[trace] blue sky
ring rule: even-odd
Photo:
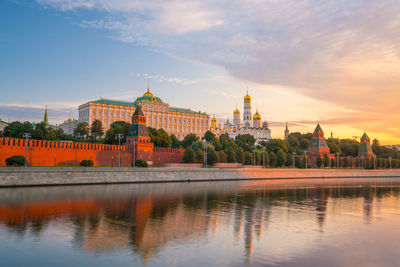
[[[150,86],[154,93],[172,106],[188,107],[215,115],[224,120],[231,117],[236,104],[242,109],[242,98],[247,86],[253,98],[254,112],[257,106],[263,118],[270,122],[273,137],[282,137],[284,121],[289,121],[292,130],[312,131],[317,121],[321,122],[326,132],[345,137],[360,136],[364,130],[385,143],[400,143],[399,107],[400,85],[400,8],[397,1],[342,0],[332,1],[278,1],[235,1],[131,0],[5,0],[0,2],[0,88],[2,96],[0,103],[0,117],[4,120],[41,120],[45,104],[49,106],[49,114],[51,123],[60,123],[70,115],[77,117],[78,105],[102,97],[130,101],[143,93],[147,86],[147,77],[151,75]]]

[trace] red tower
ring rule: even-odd
[[[310,162],[311,167],[316,167],[316,159],[319,157],[323,158],[325,154],[329,157],[333,157],[335,156],[330,154],[330,150],[328,146],[324,137],[324,133],[319,123],[318,124],[314,131],[312,141],[311,139],[311,144],[308,150]]]
[[[132,124],[127,137],[127,145],[134,154],[133,160],[142,159],[146,161],[149,165],[153,165],[153,157],[154,145],[151,141],[146,125],[146,118],[142,110],[140,105],[139,105],[132,116]]]

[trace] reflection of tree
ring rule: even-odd
[[[286,187],[277,189],[265,187],[261,189],[257,187],[236,188],[219,192],[217,189],[207,190],[191,193],[184,192],[155,196],[150,194],[140,197],[133,194],[129,197],[120,197],[116,195],[101,200],[91,199],[81,199],[63,201],[31,202],[18,205],[0,205],[0,223],[6,226],[10,231],[22,236],[27,229],[39,235],[52,220],[59,218],[69,218],[74,227],[74,241],[76,246],[82,248],[87,252],[110,251],[130,248],[146,262],[158,251],[172,242],[187,242],[202,238],[209,232],[219,227],[218,216],[230,216],[233,220],[233,234],[236,240],[243,240],[248,262],[250,262],[254,244],[254,237],[261,238],[265,231],[264,227],[267,223],[275,207],[280,207],[311,210],[321,230],[324,226],[329,200],[337,198],[363,198],[363,213],[366,219],[370,221],[373,211],[373,201],[387,196],[400,195],[400,187],[378,187],[368,184],[363,186],[342,187],[337,185],[326,187]]]

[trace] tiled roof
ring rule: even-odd
[[[196,112],[197,111],[193,111],[189,109],[180,108],[170,107],[169,110],[171,112],[185,113],[196,114],[203,114],[200,111]],[[204,115],[206,115],[205,113]]]
[[[137,107],[137,105],[136,104],[132,102],[120,101],[119,100],[103,99],[101,97],[101,99],[93,101],[88,102],[91,103],[96,103],[110,105],[128,106],[131,107]]]

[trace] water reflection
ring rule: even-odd
[[[70,241],[77,250],[87,255],[96,255],[100,265],[102,255],[122,251],[131,251],[129,261],[148,265],[164,263],[184,266],[189,262],[193,265],[240,265],[247,263],[258,265],[308,265],[314,261],[320,262],[322,256],[327,260],[329,249],[344,254],[344,244],[351,247],[353,242],[349,237],[354,238],[369,231],[371,238],[386,232],[393,227],[391,217],[400,215],[400,183],[395,179],[335,179],[307,180],[170,184],[155,184],[36,188],[0,189],[0,227],[8,237],[17,236],[23,241],[27,235],[34,234],[40,244],[48,242],[48,238],[45,234],[47,230],[69,232],[72,237]],[[384,220],[388,229],[377,229],[374,224]],[[346,265],[351,262],[330,262],[326,265]],[[6,240],[1,239],[0,256]],[[332,241],[342,245],[333,245]]]

